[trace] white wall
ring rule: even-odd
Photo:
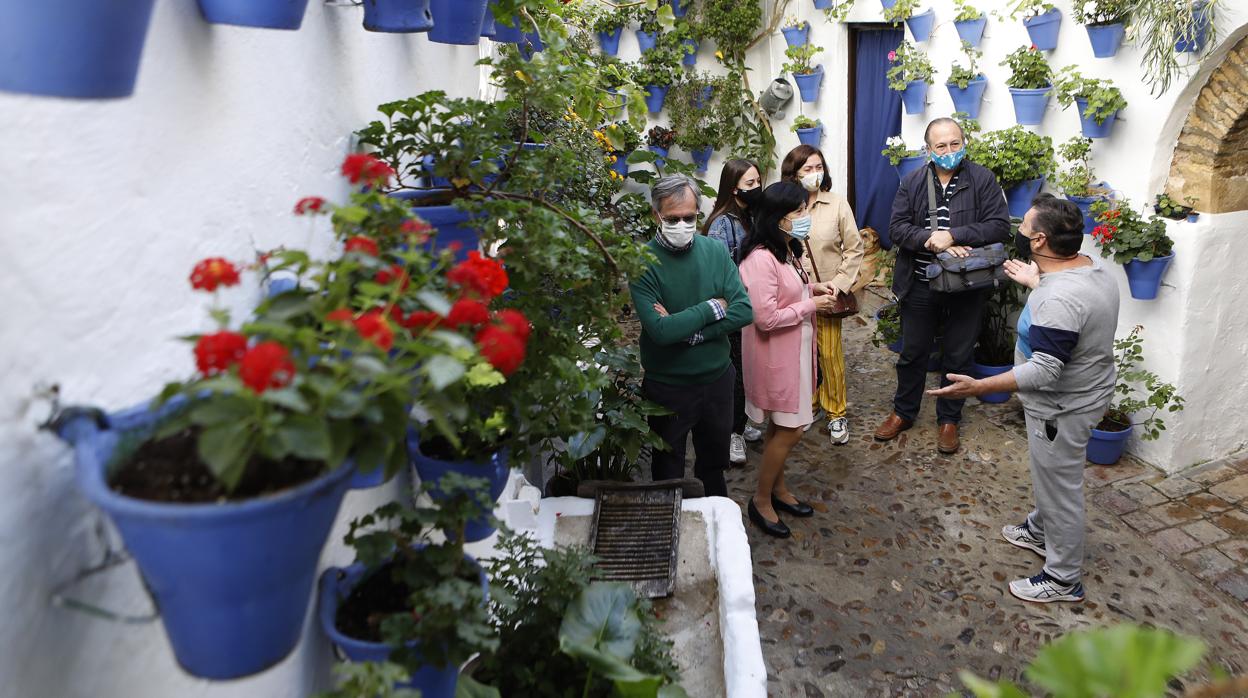
[[[0,330],[0,485],[0,630],[0,696],[304,696],[326,672],[325,645],[313,631],[287,661],[257,678],[217,685],[191,679],[175,667],[160,625],[122,626],[49,606],[49,590],[95,560],[100,550],[92,533],[101,516],[76,493],[69,449],[34,426],[46,416],[46,404],[31,400],[38,383],[59,383],[66,402],[120,408],[149,398],[168,380],[186,376],[194,369],[189,347],[173,337],[207,328],[206,295],[192,292],[186,279],[194,262],[207,255],[249,260],[257,247],[326,245],[329,230],[290,214],[298,197],[315,193],[341,202],[347,193],[336,170],[349,149],[349,133],[374,117],[376,104],[438,87],[458,96],[478,95],[478,48],[434,45],[424,37],[365,33],[360,8],[311,2],[301,30],[290,32],[208,25],[190,0],[157,3],[134,97],[95,103],[0,94],[0,258],[5,262],[0,291],[6,310]],[[81,590],[83,596],[106,606],[141,611],[147,604],[130,565]],[[252,277],[224,298],[240,311],[255,303],[259,292]],[[384,493],[351,494],[342,517],[364,510]],[[340,563],[350,554],[335,545],[326,554]]]

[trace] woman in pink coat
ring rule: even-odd
[[[808,194],[798,183],[787,181],[768,186],[757,210],[755,222],[741,247],[740,273],[754,312],[754,322],[742,329],[743,370],[747,415],[757,423],[770,418],[756,490],[747,508],[750,520],[771,536],[788,537],[791,531],[779,518],[777,510],[801,517],[813,516],[813,508],[799,501],[789,490],[783,478],[784,465],[790,451],[813,420],[812,398],[815,387],[815,344],[813,318],[817,309],[832,308],[833,298],[830,282],[811,283],[800,262],[802,251],[801,241],[809,234]]]

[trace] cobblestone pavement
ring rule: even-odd
[[[869,345],[871,325],[859,316],[845,323],[851,444],[832,447],[825,433],[809,432],[791,455],[786,476],[795,493],[818,509],[813,519],[785,518],[795,534],[789,541],[768,538],[747,522],[754,564],[758,617],[772,696],[937,696],[960,688],[956,672],[965,668],[990,678],[1017,679],[1040,646],[1071,630],[1128,621],[1162,626],[1206,639],[1213,659],[1234,672],[1248,671],[1248,466],[1248,461],[1215,464],[1187,477],[1163,478],[1139,464],[1087,468],[1089,544],[1084,580],[1088,596],[1083,604],[1032,605],[1016,600],[1005,590],[1008,581],[1039,572],[1041,558],[1000,539],[1001,525],[1020,522],[1030,508],[1031,492],[1021,411],[1016,398],[997,406],[968,401],[964,414],[961,452],[949,457],[937,454],[933,402],[927,399],[917,425],[891,443],[874,443],[870,433],[891,408],[894,355]],[[743,506],[752,492],[761,444],[752,444],[748,464],[729,472],[730,495]]]

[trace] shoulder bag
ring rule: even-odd
[[[947,252],[935,254],[935,262],[927,265],[925,272],[931,291],[953,293],[998,287],[1007,280],[1003,265],[1008,256],[1002,243],[994,243],[973,249],[967,257],[957,257]],[[935,184],[930,174],[927,180],[930,228],[933,233],[938,229]]]
[[[856,297],[852,292],[839,292],[834,299],[833,308],[818,310],[817,314],[826,318],[842,318],[859,313]],[[822,283],[814,257],[808,240],[803,240],[817,282]]]

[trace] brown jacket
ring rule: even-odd
[[[801,262],[813,280],[831,281],[839,291],[849,291],[853,287],[863,262],[864,244],[848,201],[842,195],[827,191],[820,191],[810,211],[812,222],[808,243],[815,260],[804,254]],[[812,264],[817,265],[817,275]]]

